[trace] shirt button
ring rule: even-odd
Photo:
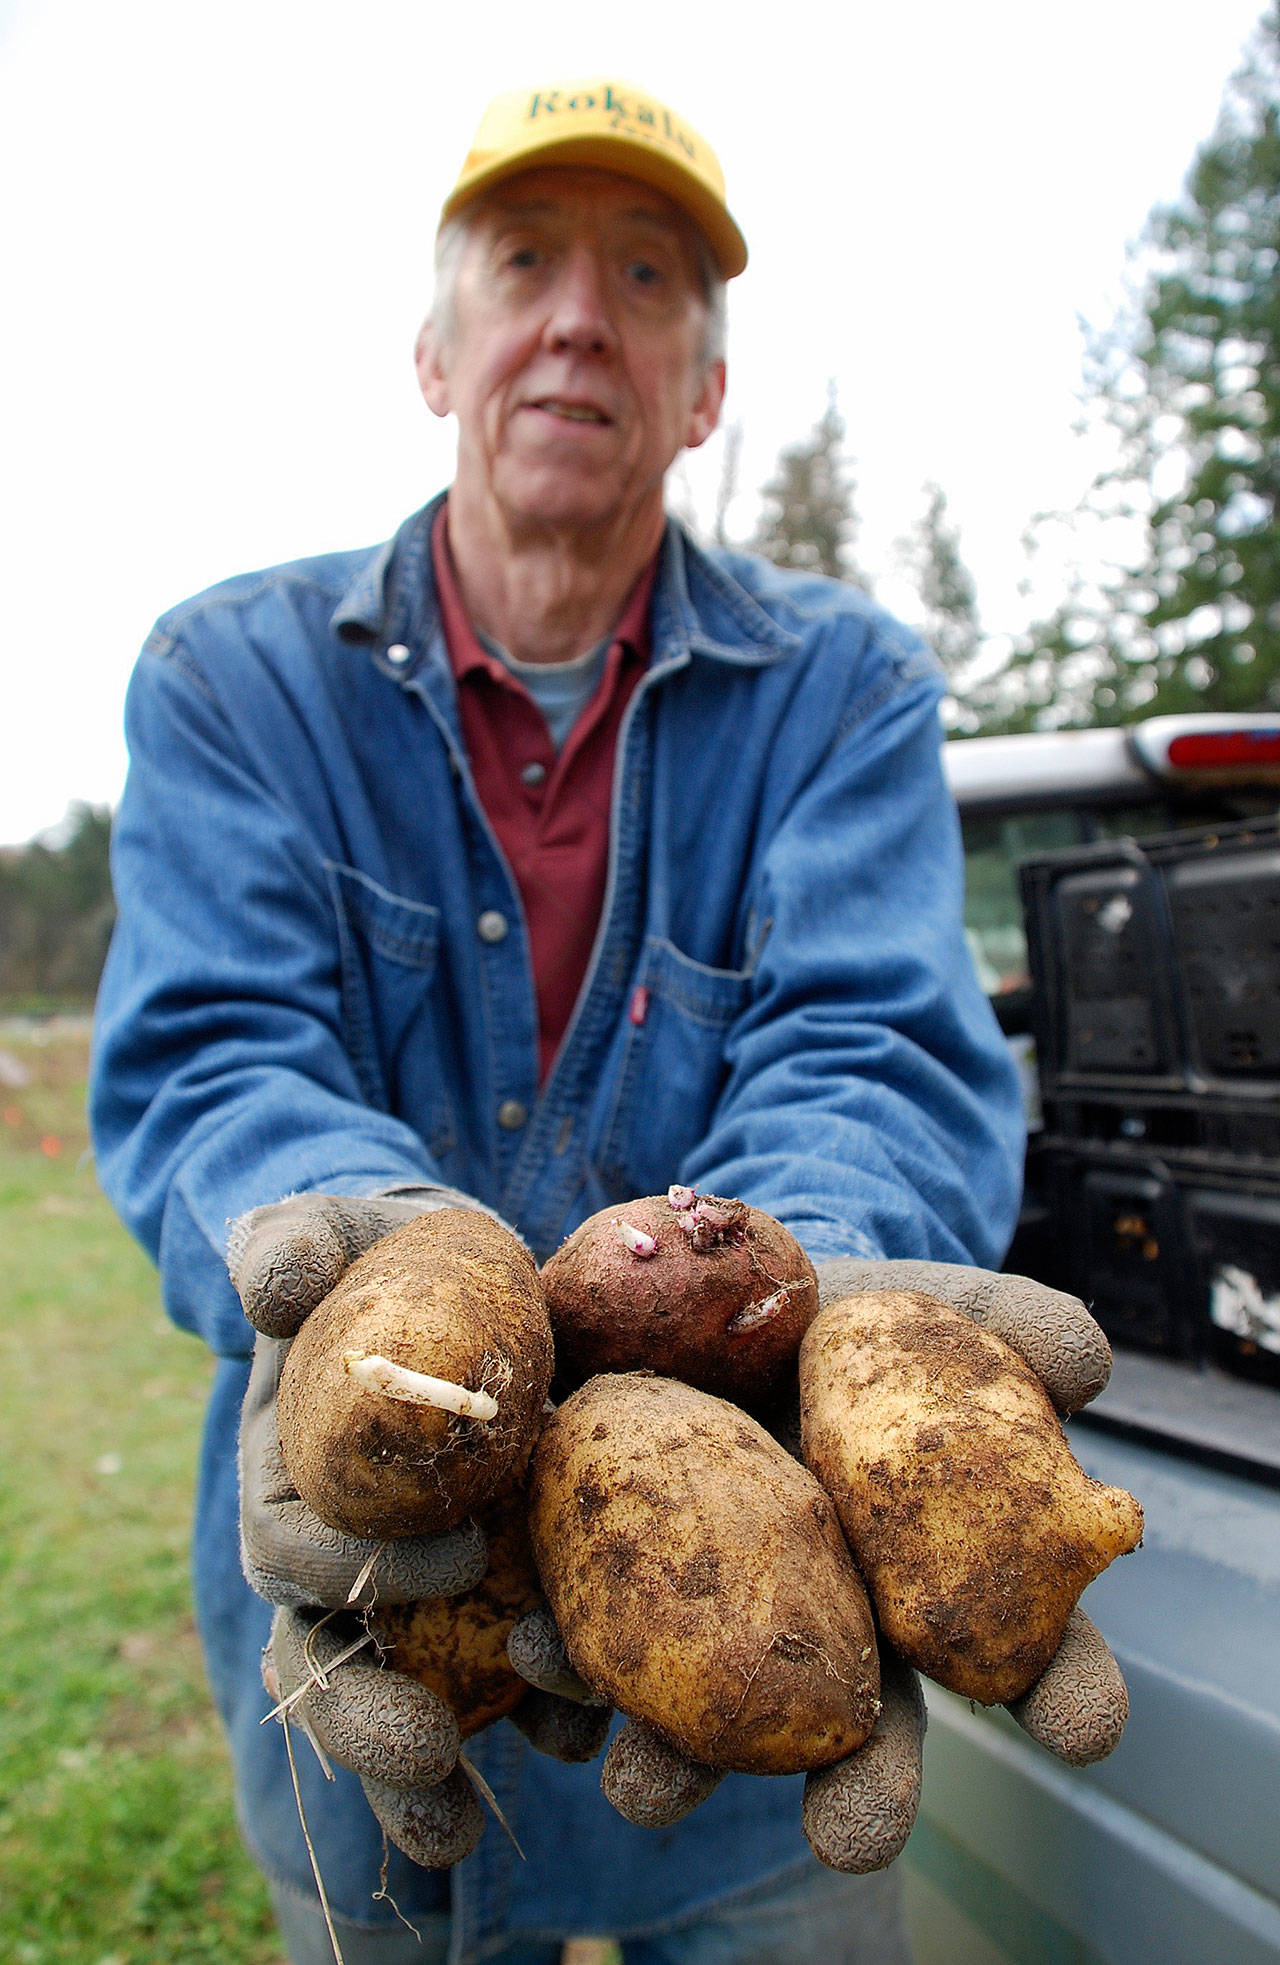
[[[497,910],[491,909],[483,911],[477,920],[477,931],[481,939],[486,943],[495,944],[504,940],[509,931],[509,923],[504,914]]]
[[[410,659],[410,650],[405,644],[397,643],[389,646],[387,650],[387,656],[390,661],[398,666],[405,664]]]
[[[503,1102],[498,1109],[497,1117],[500,1127],[509,1131],[519,1130],[526,1122],[528,1115],[526,1106],[518,1100],[510,1099]]]
[[[541,786],[547,778],[547,766],[539,760],[533,760],[523,766],[520,773],[521,780],[526,786],[533,787]]]

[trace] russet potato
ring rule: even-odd
[[[830,1303],[812,1323],[800,1351],[803,1458],[833,1500],[886,1637],[906,1659],[942,1685],[982,1703],[1007,1702],[1025,1692],[1053,1657],[1081,1591],[1117,1556],[1133,1549],[1142,1538],[1142,1510],[1129,1493],[1094,1481],[1078,1466],[1040,1380],[1010,1347],[959,1313],[919,1292],[865,1292]]]
[[[651,1369],[754,1409],[767,1404],[796,1355],[800,1339],[817,1309],[817,1283],[811,1263],[791,1233],[771,1216],[742,1202],[673,1187],[666,1195],[643,1197],[600,1211],[581,1224],[544,1265],[543,1278],[556,1346],[557,1372],[573,1385],[596,1373]]]
[[[709,1767],[756,1773],[794,1772],[832,1763],[856,1749],[870,1734],[878,1708],[878,1660],[869,1605],[828,1499],[814,1480],[757,1422],[727,1402],[665,1377],[633,1373],[594,1376],[548,1419],[535,1451],[530,1486],[530,1527],[542,1584],[577,1671],[625,1714],[648,1722],[672,1747]]]
[[[477,1211],[458,1208],[423,1214],[372,1246],[307,1319],[288,1351],[277,1396],[281,1455],[300,1496],[325,1523],[351,1535],[380,1538],[444,1532],[492,1497],[523,1465],[540,1423],[552,1370],[552,1339],[535,1261],[509,1230]],[[497,1402],[492,1418],[469,1417],[372,1388],[353,1373],[352,1362],[379,1360]]]

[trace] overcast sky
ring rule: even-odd
[[[1036,509],[1074,504],[1091,471],[1071,425],[1080,375],[1079,316],[1104,320],[1120,295],[1127,248],[1154,202],[1174,196],[1262,5],[1253,0],[1076,0],[1067,8],[1020,0],[903,0],[895,9],[803,0],[761,11],[668,0],[614,10],[595,4],[447,6],[403,0],[0,0],[0,257],[8,294],[0,315],[0,520],[5,551],[0,842],[18,842],[57,821],[73,798],[115,802],[124,777],[120,705],[136,650],[156,613],[223,576],[300,555],[376,542],[449,478],[454,434],[421,406],[409,354],[427,298],[434,221],[488,97],[500,89],[607,71],[665,97],[717,148],[753,262],[731,289],[728,417],[744,425],[743,489],[729,522],[743,536],[779,446],[807,432],[835,379],[857,469],[864,564],[876,571],[920,512],[925,479],[945,487],[991,631],[1022,625],[1020,534]],[[710,517],[721,449],[714,438],[675,489]]]

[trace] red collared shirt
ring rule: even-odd
[[[649,662],[648,608],[657,565],[657,555],[632,589],[611,640],[600,682],[557,757],[544,716],[520,681],[481,644],[465,611],[448,548],[446,505],[435,522],[432,540],[434,573],[445,641],[458,686],[460,717],[478,796],[514,876],[525,911],[538,1007],[541,1075],[545,1078],[567,1027],[588,966],[603,903],[608,859],[610,807],[616,741],[625,707]]]

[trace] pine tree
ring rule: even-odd
[[[939,657],[947,676],[950,700],[943,712],[949,727],[969,735],[981,726],[981,710],[972,693],[978,685],[973,666],[984,645],[974,580],[962,556],[959,530],[949,519],[946,496],[936,483],[925,484],[926,509],[910,534],[897,543],[896,555],[916,595],[919,610],[912,618]]]
[[[982,639],[974,580],[962,557],[958,529],[949,521],[946,497],[940,487],[932,483],[925,486],[927,506],[915,539],[919,598],[925,611],[924,631],[950,677],[956,674],[977,655]]]
[[[89,1003],[94,995],[114,917],[108,855],[111,817],[108,809],[77,802],[59,825],[26,845],[0,854],[0,1001]]]
[[[835,386],[830,384],[825,411],[808,438],[781,451],[774,474],[763,488],[761,513],[752,542],[753,548],[780,566],[820,573],[866,586],[852,555],[858,526],[853,478],[843,453],[845,425],[838,408]]]
[[[1092,521],[1121,542],[1117,563],[1091,580],[1083,577],[1054,615],[1028,638],[1000,686],[1002,727],[1125,721],[1161,711],[1258,708],[1280,704],[1280,50],[1280,7],[1273,5],[1259,24],[1245,67],[1229,84],[1214,134],[1198,153],[1179,200],[1151,214],[1141,257],[1142,277],[1131,318],[1094,340],[1089,395],[1119,439],[1119,464],[1098,480],[1078,519],[1083,531]]]

